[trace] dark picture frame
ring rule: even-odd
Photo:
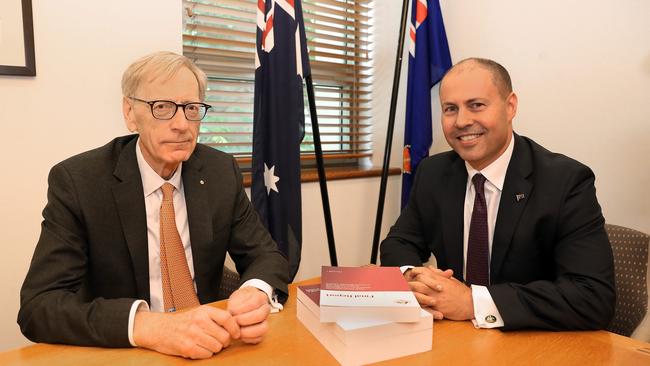
[[[24,43],[23,49],[24,53],[24,65],[3,65],[4,60],[0,56],[0,75],[31,76],[35,76],[36,74],[33,25],[32,4],[32,0],[10,0],[18,5],[20,2],[22,5],[22,30],[18,26],[17,29],[10,29],[8,33],[13,32],[18,32],[22,31]],[[20,52],[19,48],[18,50],[12,50],[15,52]],[[2,0],[3,2],[8,0]],[[10,6],[14,4],[9,4]]]

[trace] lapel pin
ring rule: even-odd
[[[200,180],[200,184],[203,185],[204,185],[205,181],[204,183],[204,180]]]
[[[518,202],[524,199],[525,198],[525,194],[523,193],[518,193],[520,194],[516,194],[516,201]]]

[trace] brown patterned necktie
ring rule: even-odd
[[[487,209],[484,191],[484,185],[486,178],[480,174],[475,174],[472,180],[475,190],[475,194],[474,205],[471,219],[468,242],[466,273],[466,283],[484,286],[489,285],[489,270],[488,266],[489,258],[488,228],[487,219]]]
[[[164,306],[165,312],[171,312],[190,307],[200,305],[195,291],[183,245],[176,226],[173,202],[173,195],[174,187],[171,183],[166,183],[161,186],[163,197],[160,212],[160,256]]]

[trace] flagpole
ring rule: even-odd
[[[315,100],[313,83],[311,73],[305,77],[307,88],[308,97],[311,121],[318,173],[324,215],[331,267],[338,265],[333,229],[326,179],[325,174],[319,128]]]
[[[397,52],[395,66],[392,92],[388,123],[381,179],[376,219],[373,238],[370,263],[376,264],[380,233],[385,200],[387,181],[393,136],[396,108],[399,86],[405,35],[408,11],[408,4],[409,0],[403,0],[401,21],[400,26]]]

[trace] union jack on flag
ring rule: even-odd
[[[251,197],[253,205],[281,251],[288,257],[292,279],[298,271],[301,255],[301,195],[300,172],[300,144],[304,136],[304,112],[303,77],[309,75],[310,71],[300,0],[257,0],[257,37],[255,57],[255,82]]]
[[[407,205],[412,184],[418,164],[428,155],[432,142],[431,88],[440,81],[444,74],[451,66],[451,58],[440,7],[438,0],[412,0],[411,20],[409,30],[409,61],[405,128],[403,158],[402,209]]]

